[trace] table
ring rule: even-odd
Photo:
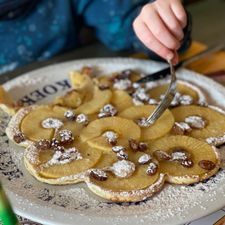
[[[215,53],[211,55],[197,61],[189,65],[187,68],[192,70],[210,77],[225,85],[225,51],[220,51],[222,52]],[[198,220],[185,224],[186,225],[221,225],[225,224],[225,206],[224,208],[208,216]],[[37,68],[41,66],[59,62],[64,60],[59,56],[54,59],[44,63],[38,63],[29,67],[20,69],[6,75],[0,79],[0,83],[8,80],[15,76],[16,76],[30,70]],[[189,50],[184,54],[179,57],[182,59],[188,58],[206,49],[208,47],[201,43],[197,42],[193,42]],[[28,220],[24,218],[18,217],[22,224],[31,225],[39,225],[39,224]],[[141,53],[137,53],[130,56],[135,58],[146,59],[146,55]],[[105,53],[108,57],[110,55],[106,52],[103,52],[103,57]],[[66,58],[69,60],[71,56],[67,54]],[[113,52],[110,56],[117,56]]]

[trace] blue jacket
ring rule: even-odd
[[[117,51],[122,50],[144,51],[151,54],[140,42],[135,35],[132,26],[132,22],[139,12],[142,6],[150,1],[148,0],[0,0],[0,73],[15,69],[16,67],[36,61],[45,60],[60,53],[73,49],[81,45],[80,34],[81,28],[85,26],[90,27],[93,31],[97,39],[110,48]],[[189,45],[189,41],[186,40],[183,46],[183,49]]]

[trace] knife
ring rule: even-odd
[[[204,51],[201,52],[185,60],[180,61],[179,63],[174,66],[175,70],[179,69],[180,68],[184,67],[189,64],[199,59],[208,55],[224,49],[224,44],[220,44],[209,48]],[[135,82],[139,83],[143,83],[147,82],[154,81],[164,78],[170,73],[170,69],[171,68],[167,67],[166,68],[151,74],[149,74]]]

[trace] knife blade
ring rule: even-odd
[[[193,62],[208,55],[224,49],[224,44],[220,44],[209,48],[204,51],[201,52],[185,60],[180,61],[179,63],[174,66],[175,70],[177,70],[180,68],[184,67]],[[147,82],[154,81],[165,78],[170,73],[170,69],[169,67],[165,67],[167,68],[158,71],[151,74],[149,74],[135,82],[139,83],[143,83]]]

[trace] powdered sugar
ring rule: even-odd
[[[105,171],[101,169],[93,169],[90,171],[94,171],[96,175],[97,174],[99,176],[103,176],[107,177],[107,175]]]
[[[146,82],[145,85],[147,90],[150,90],[158,86],[160,86],[170,82],[170,78],[167,76],[166,78],[155,81]]]
[[[149,127],[149,123],[147,122],[147,118],[143,117],[141,118],[136,120],[136,122],[140,127],[144,128]]]
[[[149,94],[147,93],[147,89],[145,88],[140,87],[135,90],[135,91],[132,95],[132,100],[135,106],[136,105],[143,105],[144,103],[147,104],[154,105],[158,104],[158,101],[155,99],[151,98]]]
[[[191,128],[188,123],[182,122],[175,122],[175,126],[176,126],[184,132],[187,131],[189,131],[187,132],[191,131]]]
[[[211,145],[218,146],[225,144],[225,133],[223,136],[215,137],[210,137],[206,139],[206,142]]]
[[[181,93],[177,92],[172,102],[171,101],[171,106],[184,105],[189,105],[194,103],[194,100],[192,96],[188,95],[182,95]],[[189,82],[183,81],[184,80],[180,80],[176,82],[178,83],[177,84],[185,85],[187,87],[195,91],[198,95],[199,100],[198,101],[197,103],[201,104],[202,102],[205,106],[206,101],[205,97],[201,90],[195,85],[194,85]],[[170,80],[168,76],[167,78],[160,80],[146,83],[146,88],[149,90],[158,86],[163,86],[161,85],[169,84]],[[163,95],[162,94],[161,99],[165,96]]]
[[[135,98],[132,98],[133,104],[137,106],[142,105],[143,105],[145,104],[141,101]]]
[[[193,98],[189,95],[182,95],[178,92],[177,91],[170,105],[174,107],[174,106],[183,105],[191,105],[193,102]],[[165,95],[164,94],[160,96],[161,101],[163,99]]]
[[[115,116],[118,112],[116,108],[111,104],[107,104],[101,109],[100,110],[100,111],[98,115],[98,118],[102,118],[106,117]]]
[[[156,99],[150,98],[149,97],[148,104],[151,105],[157,105],[159,103]]]
[[[76,117],[75,113],[71,110],[69,110],[65,112],[64,115],[68,120],[74,120]]]
[[[116,133],[112,131],[106,131],[103,135],[103,137],[107,138],[110,142],[112,142],[116,141],[118,137],[117,133]]]
[[[202,117],[193,115],[194,116],[190,116],[185,118],[185,122],[188,124],[193,128],[199,129],[203,129],[206,125],[206,124],[203,118]]]
[[[59,129],[62,125],[63,127],[63,122],[58,119],[54,118],[46,118],[48,119],[43,120],[41,124],[43,128],[50,129]]]
[[[117,151],[116,155],[119,160],[128,160],[128,153],[123,150],[122,150],[118,152]]]
[[[150,97],[148,93],[146,93],[146,89],[144,88],[139,88],[133,93],[132,97],[135,99],[144,103],[144,102],[148,102],[148,101]]]
[[[152,162],[150,162],[146,171],[147,175],[150,175],[151,176],[156,174],[158,169],[158,165],[156,163]]]
[[[132,86],[132,82],[128,79],[118,79],[120,80],[116,80],[113,85],[113,88],[121,90],[126,90]]]
[[[189,159],[188,159],[181,161],[181,165],[185,167],[189,168],[193,167],[193,161]]]
[[[72,132],[69,130],[64,129],[64,130],[59,131],[59,135],[61,143],[68,143],[73,141],[74,139]]]
[[[141,88],[141,85],[138,83],[134,82],[132,85],[133,88],[136,89]]]
[[[71,162],[75,160],[79,160],[83,158],[79,152],[75,147],[73,147],[71,148],[65,149],[65,151],[55,151],[55,152],[51,159],[44,165],[42,166],[48,166],[60,164],[66,164]]]
[[[31,164],[36,165],[40,163],[41,163],[39,159],[40,150],[36,148],[37,147],[33,144],[29,146],[28,147],[25,151],[25,156],[26,158]]]
[[[191,105],[193,102],[193,98],[189,95],[181,95],[179,99],[180,104],[183,105]]]
[[[107,179],[108,178],[107,174],[104,170],[100,169],[92,169],[90,172],[90,176],[97,180],[103,181]]]
[[[172,159],[171,157],[171,161],[183,161],[187,159],[188,158],[186,152],[182,151],[174,151],[176,152],[172,152],[171,155]]]
[[[208,107],[208,103],[204,100],[199,100],[197,103],[198,105],[204,107]]]
[[[138,160],[139,164],[145,164],[149,162],[152,158],[150,155],[145,153],[146,154],[141,155]]]
[[[176,106],[179,105],[179,102],[181,94],[178,92],[177,91],[170,105],[172,106]],[[160,97],[161,101],[163,99],[165,95],[161,95]]]
[[[76,121],[76,122],[82,124],[87,125],[89,122],[88,116],[84,114],[79,114],[78,116],[77,114]]]
[[[135,164],[133,162],[126,160],[120,160],[122,161],[118,161],[113,164],[111,168],[112,172],[117,176],[122,178],[126,178],[132,175],[135,170]]]
[[[117,145],[119,146],[114,146],[112,147],[112,151],[116,153],[122,151],[126,150],[125,149],[125,147],[121,146]]]

